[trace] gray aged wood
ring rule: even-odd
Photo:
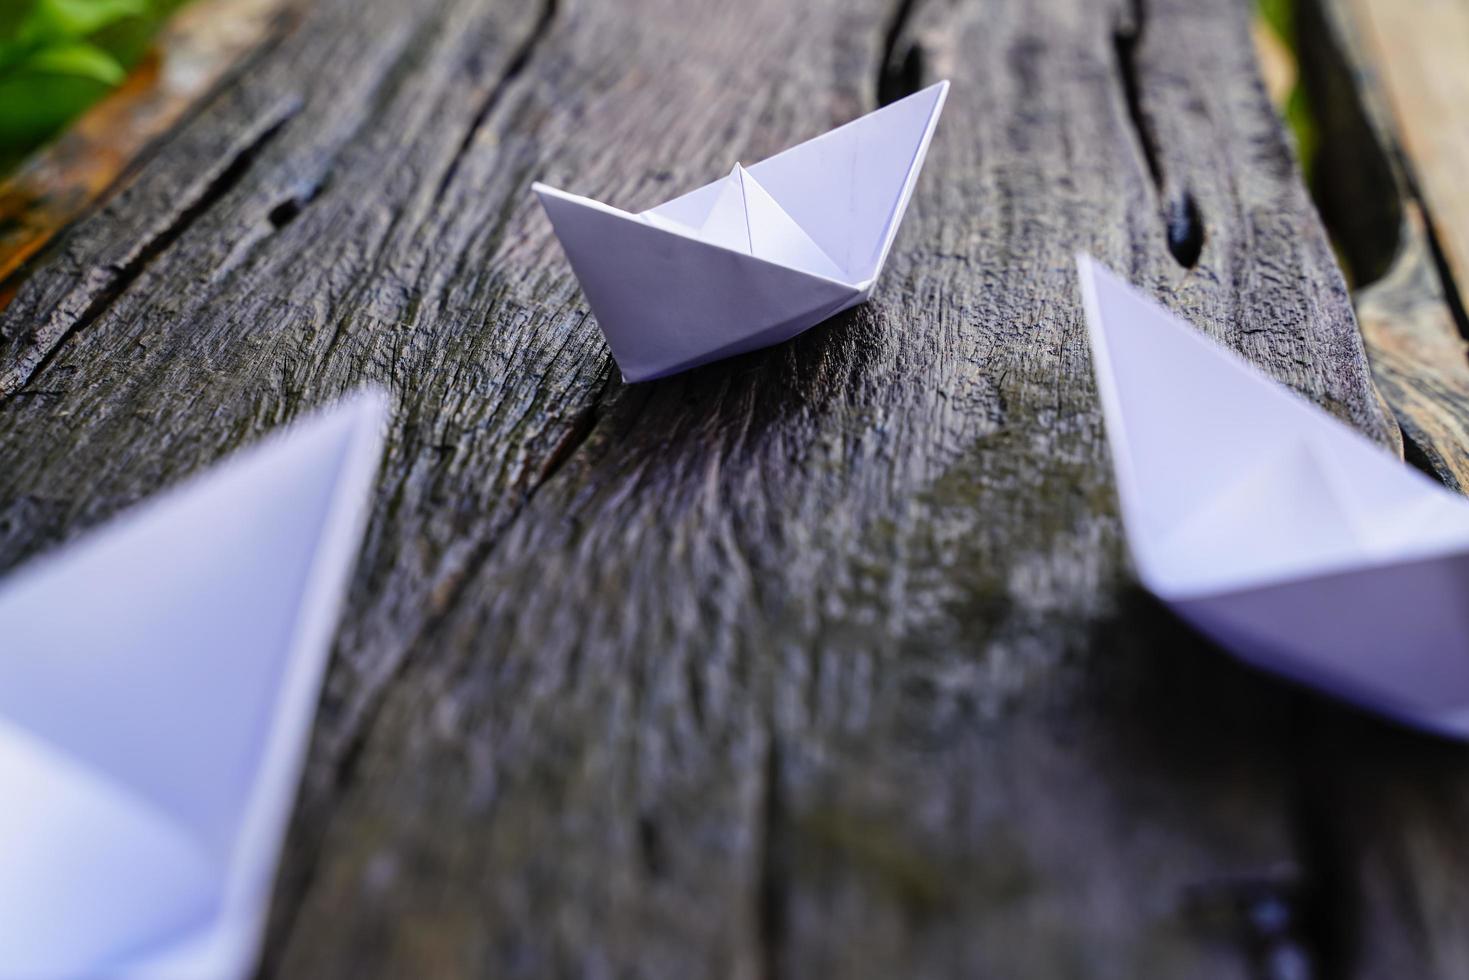
[[[1346,812],[1389,773],[1403,794],[1373,813],[1414,825],[1453,827],[1465,757],[1423,744],[1236,666],[1139,593],[1126,566],[1070,257],[1087,248],[1280,378],[1385,443],[1396,433],[1377,405],[1346,291],[1254,68],[1243,5],[1196,0],[944,0],[550,1],[541,7],[474,0],[314,0],[127,176],[111,196],[28,266],[0,325],[0,567],[11,567],[302,412],[368,380],[391,387],[394,423],[367,540],[339,640],[277,895],[267,975],[1232,977],[1364,974],[1421,935],[1392,915],[1362,915],[1365,876],[1407,874],[1419,859]],[[927,168],[875,300],[783,346],[648,385],[623,386],[527,185],[535,177],[632,208],[647,206],[943,76],[955,83]]]
[[[1305,85],[1326,147],[1313,178],[1325,219],[1354,279],[1355,305],[1377,382],[1401,425],[1411,458],[1453,488],[1469,487],[1469,320],[1464,317],[1462,292],[1435,231],[1461,223],[1458,215],[1438,213],[1420,189],[1426,170],[1437,186],[1458,181],[1457,171],[1447,176],[1451,160],[1409,160],[1398,141],[1395,121],[1425,129],[1425,121],[1407,117],[1417,105],[1411,101],[1395,112],[1369,54],[1373,0],[1313,0],[1299,4],[1300,57]],[[1428,58],[1428,75],[1456,76],[1469,52],[1469,38],[1444,34],[1426,19],[1419,36],[1436,39],[1430,50],[1410,56]],[[1425,8],[1403,8],[1397,15],[1414,21]],[[1391,14],[1385,6],[1376,15],[1380,20]]]

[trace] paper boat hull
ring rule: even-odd
[[[1129,547],[1141,582],[1197,628],[1249,663],[1409,724],[1459,738],[1469,738],[1469,503],[1403,463],[1082,255],[1078,266],[1097,381]]]
[[[1169,601],[1175,612],[1242,660],[1413,726],[1458,738],[1469,737],[1469,555],[1446,556],[1308,577],[1225,593]]]
[[[636,382],[658,378],[725,357],[782,342],[865,298],[865,291],[668,231],[593,201],[538,186],[541,201],[626,381]]]

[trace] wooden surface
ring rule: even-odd
[[[1347,291],[1254,66],[1245,6],[1204,0],[820,0],[813,2],[382,0],[313,0],[149,149],[101,202],[12,276],[0,327],[0,568],[14,566],[311,407],[370,380],[392,389],[393,425],[372,519],[341,631],[277,893],[264,973],[271,976],[608,976],[1399,977],[1461,961],[1460,886],[1424,866],[1464,861],[1465,753],[1351,714],[1235,665],[1140,594],[1126,565],[1070,256],[1087,248],[1282,380],[1388,445],[1397,437],[1374,392]],[[943,76],[954,84],[926,169],[874,300],[785,345],[652,384],[624,386],[527,185],[538,178],[630,208],[646,207]]]
[[[1448,268],[1459,282],[1469,279],[1469,188],[1462,176],[1469,165],[1469,132],[1463,125],[1462,109],[1469,100],[1469,72],[1463,69],[1469,34],[1469,7],[1451,0],[1342,0],[1344,15],[1350,18],[1362,50],[1362,64],[1371,63],[1374,80],[1391,115],[1394,134],[1412,164],[1413,173],[1425,203],[1438,222],[1435,230]]]
[[[1469,95],[1469,31],[1453,31],[1456,16],[1469,26],[1469,10],[1434,0],[1312,0],[1301,5],[1300,44],[1304,80],[1327,150],[1318,159],[1314,183],[1327,222],[1354,278],[1355,302],[1376,379],[1402,427],[1410,459],[1456,488],[1469,488],[1469,321],[1464,312],[1465,253],[1469,206],[1461,187],[1469,153],[1449,95],[1457,87]]]

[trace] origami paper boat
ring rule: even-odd
[[[343,591],[347,585],[380,453],[384,400],[369,392],[239,455],[15,574],[0,587],[0,954],[0,977],[242,977],[251,971]]]
[[[1410,724],[1460,738],[1469,737],[1469,502],[1404,464],[1351,428],[1266,376],[1084,256],[1078,259],[1088,329],[1128,542],[1142,583],[1188,621],[1244,660]]]
[[[537,183],[534,187],[626,380],[643,381],[786,340],[829,317],[869,298],[910,198],[947,93],[948,82],[941,82],[746,169],[737,164],[728,176],[650,210],[633,214]]]

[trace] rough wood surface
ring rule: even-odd
[[[1443,30],[1447,5],[1421,0],[1389,5],[1370,0],[1308,0],[1300,5],[1301,71],[1322,131],[1315,185],[1325,214],[1355,280],[1355,301],[1377,383],[1401,424],[1410,460],[1460,490],[1469,489],[1469,375],[1459,279],[1437,233],[1452,212],[1439,216],[1433,209],[1454,201],[1426,193],[1429,187],[1460,179],[1445,156],[1407,154],[1399,138],[1400,126],[1422,128],[1427,118],[1405,119],[1388,94],[1388,77],[1422,81],[1425,70],[1449,75],[1432,85],[1462,85],[1468,77],[1469,37]],[[1346,771],[1332,765],[1317,771],[1317,793],[1338,814],[1329,841],[1337,887],[1353,899],[1342,915],[1355,933],[1350,947],[1355,974],[1374,978],[1469,976],[1469,854],[1459,840],[1469,805],[1465,750],[1458,746],[1431,746],[1407,737],[1363,737],[1365,730],[1342,736],[1335,747],[1354,761]],[[1377,49],[1371,36],[1384,24],[1395,35],[1426,30],[1421,47]]]
[[[1377,382],[1403,429],[1409,458],[1457,489],[1469,488],[1469,331],[1461,290],[1465,223],[1469,221],[1469,199],[1461,200],[1460,184],[1469,153],[1443,99],[1456,86],[1469,87],[1469,33],[1446,30],[1444,17],[1464,16],[1454,5],[1422,0],[1387,5],[1374,0],[1310,0],[1300,5],[1299,43],[1304,79],[1324,145],[1313,180],[1327,221],[1355,279],[1355,303]]]
[[[1469,70],[1465,70],[1465,57],[1469,47],[1469,7],[1451,0],[1338,0],[1361,48],[1359,64],[1371,64],[1373,83],[1380,88],[1379,96],[1390,109],[1395,135],[1401,141],[1426,207],[1438,223],[1437,232],[1447,266],[1457,281],[1469,281],[1469,186],[1462,177],[1469,167],[1469,132],[1463,125],[1463,106],[1469,102]]]
[[[288,976],[1243,976],[1365,975],[1439,925],[1387,915],[1360,930],[1363,862],[1395,882],[1420,862],[1339,809],[1425,745],[1238,667],[1137,592],[1125,563],[1070,256],[1087,248],[1303,393],[1385,443],[1395,431],[1378,407],[1345,288],[1253,64],[1245,7],[1199,0],[821,1],[551,0],[540,6],[473,0],[314,0],[298,21],[163,138],[102,202],[25,267],[0,322],[0,567],[11,567],[315,404],[371,379],[391,387],[394,423],[370,527],[336,650],[277,897],[265,973]],[[912,207],[874,300],[785,345],[653,384],[623,386],[527,185],[534,177],[637,209],[942,77],[955,84]],[[1384,813],[1414,827],[1450,827],[1457,801],[1409,779]],[[1465,759],[1446,749],[1434,775],[1459,787]]]

